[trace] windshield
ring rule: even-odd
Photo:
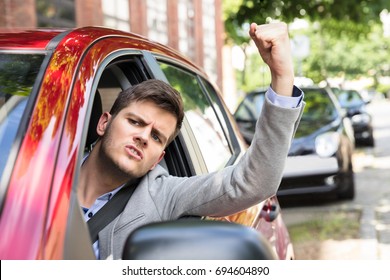
[[[25,110],[27,102],[41,65],[44,57],[42,54],[30,54],[0,53],[0,178],[2,178],[4,169],[8,160],[9,155]]]
[[[265,91],[262,91],[258,92],[247,95],[240,105],[235,113],[235,117],[237,120],[244,121],[250,121],[257,120],[260,115],[261,111],[265,98]]]
[[[336,94],[337,96],[341,106],[344,108],[346,108],[358,106],[362,105],[364,102],[360,94],[355,90],[341,90]]]
[[[318,122],[324,125],[334,120],[338,115],[337,109],[329,96],[324,89],[320,88],[315,88],[311,89],[304,89],[305,99],[306,105],[302,117],[303,120],[310,121],[314,123]]]
[[[322,88],[303,88],[305,96],[304,98],[306,103],[302,117],[295,136],[296,138],[303,137],[311,134],[334,121],[338,116],[338,112],[336,107],[326,90]],[[260,91],[258,92],[247,95],[239,106],[234,115],[242,129],[242,134],[248,133],[253,134],[255,129],[253,123],[259,118],[263,104],[265,101],[265,91]],[[245,125],[246,122],[251,123],[251,125]]]

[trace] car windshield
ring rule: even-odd
[[[324,89],[320,88],[307,88],[303,89],[305,96],[305,100],[306,104],[302,118],[307,121],[316,122],[320,123],[323,125],[332,121],[337,117],[337,111],[331,99]],[[235,119],[242,121],[253,121],[259,118],[264,101],[265,97],[265,91],[260,91],[255,93],[252,93],[246,96],[237,109],[235,113]]]
[[[265,92],[263,91],[259,91],[261,92],[258,92],[247,95],[237,109],[235,113],[235,117],[237,120],[244,121],[252,121],[257,119],[260,115],[261,111],[264,101],[265,97]]]
[[[307,121],[324,125],[334,120],[338,115],[337,109],[329,96],[324,89],[320,88],[314,88],[312,89],[303,89],[305,96],[304,98],[306,103],[302,117],[302,120]]]
[[[5,167],[21,121],[26,107],[27,102],[41,65],[44,57],[42,54],[27,54],[5,53],[0,53],[0,151],[0,178],[3,178],[3,172]]]
[[[340,103],[340,105],[344,108],[346,108],[358,106],[362,105],[364,102],[361,96],[357,91],[353,90],[341,90],[336,93],[336,94]]]

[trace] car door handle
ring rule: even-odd
[[[261,211],[261,217],[263,217],[266,221],[271,222],[273,222],[278,216],[280,212],[280,206],[276,204],[270,203],[266,203],[263,207]]]

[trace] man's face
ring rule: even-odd
[[[100,119],[98,127],[98,132],[101,137],[101,151],[108,164],[114,164],[117,169],[131,177],[139,178],[155,167],[161,160],[165,154],[164,150],[170,137],[175,131],[177,120],[173,114],[158,107],[153,102],[147,101],[133,103],[123,109],[114,117],[108,113],[104,113]]]

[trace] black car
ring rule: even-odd
[[[340,103],[341,107],[345,109],[348,117],[351,119],[354,132],[355,140],[357,145],[363,144],[372,147],[375,145],[374,135],[373,130],[372,117],[367,111],[366,105],[367,105],[369,101],[364,101],[361,95],[357,90],[351,89],[346,89],[332,88]]]
[[[339,199],[353,199],[355,192],[352,158],[354,147],[354,139],[352,126],[349,118],[344,115],[336,97],[329,88],[315,87],[301,88],[304,92],[306,105],[298,128],[292,143],[286,163],[285,172],[278,193],[278,197],[299,197],[303,195],[322,194],[336,194]],[[261,89],[249,93],[239,105],[234,115],[245,141],[249,144],[252,140],[256,122],[260,114],[265,97],[265,90]]]

